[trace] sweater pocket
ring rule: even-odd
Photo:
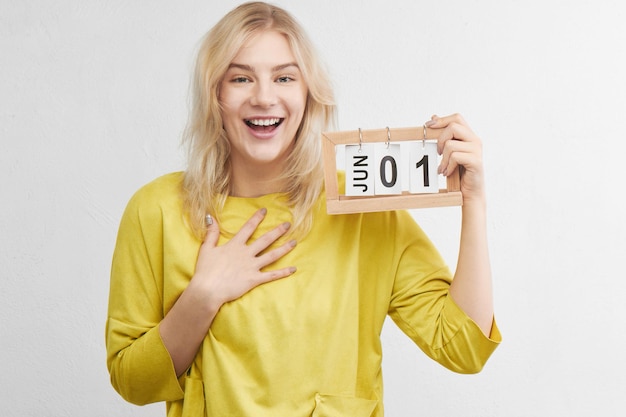
[[[311,417],[371,417],[379,401],[355,397],[320,394],[315,395],[315,407]]]

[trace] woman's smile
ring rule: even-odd
[[[260,139],[264,139],[271,138],[274,134],[274,133],[284,120],[283,118],[270,117],[272,118],[259,118],[249,119],[243,120],[252,132],[252,134]]]

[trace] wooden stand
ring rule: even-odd
[[[422,140],[424,136],[424,128],[420,126],[407,128],[381,129],[354,131],[328,132],[322,134],[323,146],[324,171],[328,214],[354,213],[384,211],[400,209],[427,208],[462,205],[462,197],[460,189],[460,174],[458,169],[451,175],[446,178],[446,188],[432,194],[412,194],[405,192],[400,195],[387,195],[363,197],[358,196],[354,197],[338,194],[336,155],[336,146],[340,145],[379,142],[387,142],[389,132],[392,142],[411,141]],[[436,138],[438,129],[426,128],[426,138]]]

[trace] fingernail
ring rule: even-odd
[[[290,273],[292,274],[296,272],[297,268],[295,267],[290,267],[289,270]]]
[[[434,120],[430,120],[428,121],[424,124],[426,127],[430,127],[434,125],[437,122]]]
[[[267,209],[266,208],[262,208],[261,210],[260,208],[260,212],[263,216],[266,215],[267,211]]]
[[[289,243],[291,247],[295,247],[297,243],[296,240],[291,240]]]
[[[211,215],[209,214],[208,213],[205,217],[205,222],[206,226],[209,226],[213,224],[213,219]]]
[[[283,223],[283,227],[287,230],[291,227],[291,223],[287,222],[284,222],[286,223]]]

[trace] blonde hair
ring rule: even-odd
[[[231,174],[229,141],[224,130],[218,97],[220,83],[229,65],[245,42],[255,35],[266,30],[272,30],[284,35],[288,41],[308,87],[306,107],[301,124],[296,134],[294,149],[288,158],[288,168],[283,174],[287,186],[285,190],[293,219],[292,233],[305,233],[311,228],[312,212],[323,187],[323,172],[320,134],[334,124],[336,110],[332,88],[325,69],[321,66],[316,51],[298,22],[285,10],[263,2],[249,2],[241,5],[224,16],[206,35],[200,45],[191,86],[191,109],[183,140],[188,152],[188,163],[183,182],[184,202],[192,229],[200,239],[205,233],[204,217],[209,213],[218,219],[230,190]]]

